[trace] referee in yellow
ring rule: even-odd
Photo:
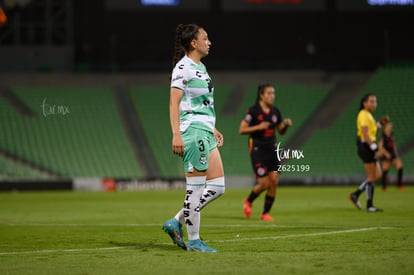
[[[367,203],[366,212],[382,212],[383,210],[373,206],[374,187],[377,181],[381,176],[381,171],[380,166],[376,158],[376,153],[378,150],[378,146],[376,142],[376,136],[377,128],[381,127],[388,119],[388,116],[383,116],[380,122],[376,122],[372,114],[377,109],[377,100],[375,94],[370,93],[361,98],[360,110],[358,114],[356,123],[357,125],[357,148],[358,154],[362,161],[368,178],[363,182],[355,192],[350,194],[349,198],[358,209],[361,209],[361,205],[358,200],[359,196],[365,189],[367,197]]]

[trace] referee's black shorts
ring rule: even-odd
[[[272,146],[253,146],[250,153],[251,161],[253,170],[257,178],[258,177],[262,177],[266,176],[269,172],[278,171],[280,163],[277,154],[276,149],[272,143]]]
[[[358,137],[357,140],[357,151],[359,156],[364,163],[370,163],[377,162],[376,155],[375,157],[375,152],[370,149],[369,145],[365,142],[361,142],[361,141]]]

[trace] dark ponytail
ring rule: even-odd
[[[187,52],[192,49],[191,48],[191,42],[192,40],[197,38],[199,32],[200,26],[193,24],[189,24],[185,25],[183,24],[179,24],[176,29],[175,43],[174,50],[174,54],[172,64],[172,68],[174,68],[177,63],[185,54],[185,52]]]
[[[256,101],[256,104],[258,104],[260,100],[260,94],[261,96],[264,92],[265,88],[270,87],[271,87],[273,86],[267,83],[266,84],[262,84],[258,86]]]
[[[370,96],[375,96],[375,94],[371,93],[369,93],[365,95],[364,96],[361,100],[360,103],[360,107],[359,111],[360,111],[364,109],[364,103],[367,102]]]
[[[184,27],[184,25],[183,24],[179,24],[176,29],[175,42],[173,59],[172,64],[172,68],[174,68],[176,64],[184,55],[184,50],[182,46],[181,45],[182,34]]]

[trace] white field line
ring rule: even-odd
[[[125,227],[161,227],[163,224],[137,224],[133,223],[127,224],[67,224],[63,223],[59,224],[52,224],[32,223],[28,223],[16,224],[10,223],[4,224],[0,223],[0,226],[39,226],[62,227],[109,227],[114,226]],[[247,224],[224,224],[226,225],[220,224],[203,224],[202,227],[213,227],[222,228],[245,227],[271,227],[278,228],[276,227],[285,228],[324,228],[328,229],[339,228],[346,228],[343,226],[325,226],[321,225],[321,226],[317,225],[311,226],[292,226],[288,225],[266,224],[255,224],[251,225]]]
[[[349,233],[382,229],[392,229],[392,227],[373,227],[369,228],[363,228],[346,230],[325,232],[318,233],[302,234],[297,234],[281,236],[269,236],[265,237],[245,238],[239,238],[228,240],[212,240],[209,242],[232,242],[243,241],[260,240],[279,239],[288,238],[307,237],[338,234]],[[141,247],[138,245],[134,245],[132,246],[121,246],[101,248],[96,248],[74,249],[38,250],[32,251],[8,252],[0,252],[0,256],[3,255],[33,254],[48,253],[74,252],[92,251],[115,250],[128,248]],[[172,243],[162,243],[163,246],[167,244],[172,245]]]
[[[246,238],[239,238],[227,240],[214,240],[214,242],[231,242],[242,241],[261,240],[282,239],[286,238],[307,237],[326,235],[340,234],[347,233],[352,233],[357,232],[374,230],[383,229],[392,229],[392,227],[373,227],[369,228],[364,228],[345,230],[326,232],[315,233],[305,234],[297,234],[281,236],[268,236],[264,237]]]

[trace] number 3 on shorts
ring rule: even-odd
[[[199,151],[202,152],[206,149],[205,148],[203,140],[199,140],[198,142],[199,146]]]

